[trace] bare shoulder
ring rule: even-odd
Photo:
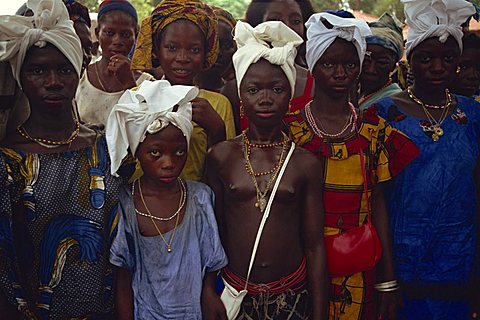
[[[238,136],[232,139],[220,142],[211,147],[208,151],[208,155],[207,156],[209,159],[213,159],[218,160],[227,159],[230,155],[231,157],[232,152],[238,151],[239,148],[241,148],[241,136]]]

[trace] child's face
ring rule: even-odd
[[[337,38],[324,53],[320,59],[316,62],[313,72],[314,79],[317,87],[331,97],[337,97],[339,98],[349,94],[351,89],[355,84],[360,72],[360,63],[356,48],[353,43],[340,38]]]
[[[181,130],[171,124],[162,130],[154,134],[147,134],[146,138],[139,146],[136,153],[136,156],[140,163],[145,177],[153,180],[167,184],[173,183],[180,174],[185,164],[187,157],[187,142]]]
[[[160,39],[157,51],[161,66],[165,74],[166,79],[172,84],[179,85],[193,85],[194,78],[203,68],[205,60],[205,37],[199,28],[192,22],[185,20],[178,20],[171,23],[164,28],[160,35]]]
[[[260,127],[274,127],[280,124],[289,107],[289,103],[291,96],[291,89],[289,81],[280,66],[270,64],[267,60],[261,59],[256,63],[251,65],[241,82],[240,89],[240,95],[244,108],[246,114],[249,119],[250,123]]]
[[[296,1],[292,0],[276,0],[270,2],[267,7],[265,13],[263,17],[263,21],[281,21],[290,28],[296,32],[299,36],[304,37],[304,24],[303,17],[301,9],[299,5]]]
[[[101,48],[102,48],[102,56],[107,59],[116,54],[120,54],[124,56],[128,56],[134,44],[136,36],[136,29],[133,17],[124,12],[117,10],[109,11],[104,15],[95,31]]]

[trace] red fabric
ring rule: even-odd
[[[258,295],[262,293],[268,293],[277,295],[285,292],[289,290],[296,292],[304,288],[307,278],[306,257],[304,257],[298,269],[291,274],[276,281],[265,284],[256,284],[249,282],[247,286],[248,295]],[[222,269],[221,274],[222,278],[226,281],[238,291],[244,290],[246,280],[233,272],[227,267]]]

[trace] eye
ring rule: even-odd
[[[254,87],[249,87],[248,89],[247,87],[247,92],[250,94],[255,94],[259,92],[258,88]]]
[[[192,53],[196,54],[200,53],[200,48],[192,48],[191,51]]]
[[[275,87],[273,88],[273,92],[276,94],[281,94],[285,92],[285,89],[283,87],[279,86],[280,87]]]
[[[122,35],[123,38],[130,38],[131,34],[130,32],[123,32]]]
[[[106,35],[110,37],[113,36],[114,33],[112,31],[108,30],[105,32]]]
[[[344,66],[348,69],[355,69],[357,65],[356,63],[348,63]]]
[[[455,58],[454,57],[453,55],[448,55],[444,57],[444,61],[448,63],[449,63],[453,62]]]
[[[46,70],[44,68],[38,67],[33,67],[29,69],[28,68],[27,72],[34,75],[40,75],[44,74]]]
[[[149,152],[151,156],[155,157],[159,157],[160,155],[160,151],[158,150],[153,150]]]
[[[428,56],[424,56],[420,57],[420,62],[422,63],[426,63],[430,62],[431,58]]]
[[[173,44],[169,44],[168,46],[167,44],[168,51],[174,52],[175,50],[176,52],[176,48]]]
[[[334,64],[332,62],[326,61],[324,62],[322,62],[322,66],[325,68],[333,68]]]
[[[300,19],[297,19],[293,20],[293,22],[294,25],[298,25],[302,24],[303,21]]]
[[[73,68],[69,66],[65,67],[60,68],[59,73],[63,75],[70,75],[74,73],[75,72],[74,68]]]
[[[182,157],[186,154],[186,150],[182,149],[180,149],[176,151],[175,155],[179,157]]]

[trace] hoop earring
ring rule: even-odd
[[[461,73],[461,67],[459,66],[457,66],[455,73],[458,75]]]

